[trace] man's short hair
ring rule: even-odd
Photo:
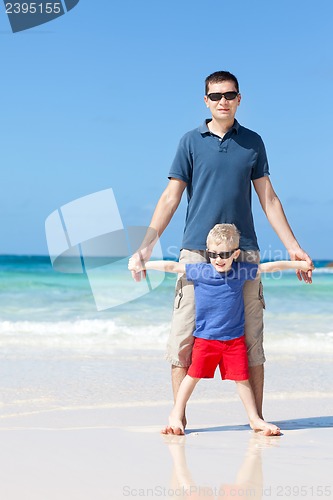
[[[209,88],[209,84],[220,83],[221,83],[225,81],[232,81],[235,85],[237,92],[239,92],[239,86],[237,78],[231,73],[227,71],[218,71],[209,75],[205,80],[205,95],[209,94],[208,93]]]
[[[240,233],[236,226],[233,224],[223,223],[225,224],[217,224],[212,228],[208,234],[207,239],[207,247],[209,246],[209,242],[213,242],[217,244],[225,243],[231,249],[235,249],[239,247]]]

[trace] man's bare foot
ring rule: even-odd
[[[266,422],[258,417],[257,419],[254,419],[250,421],[250,425],[253,430],[262,434],[266,436],[276,436],[281,435],[281,433],[280,428],[273,424]]]
[[[184,415],[183,419],[179,419],[175,414],[174,416],[172,411],[169,417],[169,425],[168,425],[161,430],[162,435],[163,434],[184,435],[187,422],[186,418]]]

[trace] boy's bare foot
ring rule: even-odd
[[[281,435],[281,433],[280,428],[273,424],[266,422],[260,418],[259,417],[256,419],[254,419],[250,421],[250,425],[253,430],[262,434],[266,436],[277,436]]]
[[[184,433],[187,421],[185,415],[182,420],[180,419],[175,415],[174,416],[172,411],[169,417],[169,425],[168,425],[161,430],[162,435],[163,434],[184,435]]]

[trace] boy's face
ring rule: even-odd
[[[217,272],[227,272],[231,269],[233,261],[239,256],[241,250],[233,248],[229,245],[223,242],[218,244],[213,241],[209,241],[207,246],[207,250],[210,262],[213,266]],[[209,253],[212,253],[216,255],[210,256]],[[225,254],[221,256],[217,254]]]

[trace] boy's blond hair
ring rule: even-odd
[[[217,224],[212,228],[208,234],[207,239],[207,247],[209,246],[209,242],[213,242],[217,244],[224,243],[231,249],[237,249],[239,246],[240,234],[237,228],[234,224],[229,224],[226,223],[222,224]]]

